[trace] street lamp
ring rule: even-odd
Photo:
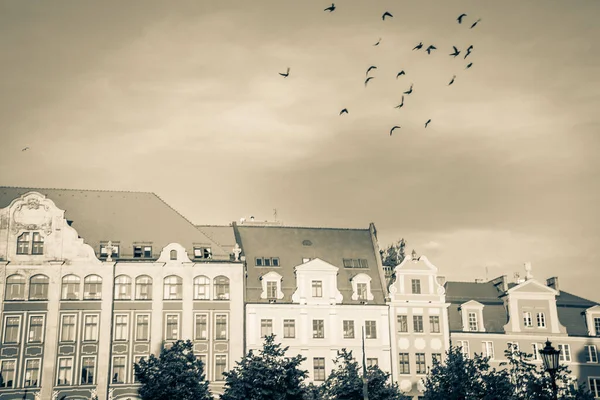
[[[559,360],[560,350],[556,350],[551,344],[551,342],[547,339],[545,347],[539,351],[541,358],[542,358],[545,370],[550,374],[554,399],[558,400],[557,394],[556,377],[556,373],[559,367]]]

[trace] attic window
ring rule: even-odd
[[[302,243],[303,246],[312,246],[312,242],[309,240],[304,240]]]
[[[100,246],[100,257],[106,258],[108,254],[107,249],[107,243],[101,243]],[[112,257],[117,258],[118,258],[119,254],[119,245],[113,243],[112,246]]]
[[[368,267],[367,260],[365,259],[343,259],[343,264],[344,268],[354,268],[367,269]]]
[[[194,247],[194,258],[200,259],[201,258],[208,259],[212,259],[212,252],[210,247]]]
[[[255,260],[255,266],[260,267],[278,267],[280,266],[279,259],[278,257],[256,257]]]
[[[133,257],[136,258],[151,258],[152,256],[152,247],[150,246],[134,245],[133,248]]]

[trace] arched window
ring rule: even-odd
[[[25,286],[26,280],[24,276],[17,274],[8,276],[6,282],[6,287],[5,300],[25,300]]]
[[[80,278],[75,275],[65,275],[62,280],[62,291],[61,300],[80,300]]]
[[[215,295],[215,300],[229,300],[229,279],[224,276],[219,276],[214,279]]]
[[[100,300],[102,296],[101,297],[102,287],[102,278],[97,275],[89,275],[84,278],[84,300]]]
[[[177,251],[175,250],[171,250],[170,253],[170,260],[177,260]]]
[[[115,278],[115,285],[114,300],[131,300],[131,289],[132,281],[130,277],[126,275],[120,275]]]
[[[30,278],[29,293],[29,300],[48,300],[48,293],[49,279],[47,276],[39,274],[41,275],[35,275]]]
[[[144,275],[136,277],[136,287],[135,300],[152,300],[152,284],[153,282],[151,277]]]
[[[196,276],[193,281],[194,285],[194,300],[210,300],[210,279],[205,276]]]
[[[173,275],[164,278],[164,300],[182,300],[182,279],[178,276]]]

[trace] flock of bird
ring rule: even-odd
[[[409,95],[413,93],[413,83],[411,83],[409,89],[403,92],[401,99],[401,103],[393,107],[399,109],[404,106],[405,95]],[[370,72],[377,69],[377,66],[371,65],[366,72],[366,78],[364,82],[365,88],[372,79],[375,79],[375,76],[369,76]],[[424,51],[429,55],[431,55],[433,51],[438,49],[431,43]],[[453,52],[448,55],[456,58],[461,52],[456,46],[452,46]],[[393,15],[389,11],[385,11],[382,15],[382,20],[384,21],[388,18],[393,18]],[[466,59],[471,53],[474,47],[471,44],[466,50],[463,59]],[[330,13],[336,10],[335,2],[323,10]],[[468,15],[463,13],[456,18],[458,24],[462,24],[464,18]],[[416,51],[422,50],[424,46],[422,41],[411,50]],[[482,20],[480,18],[473,22],[469,29],[473,29]],[[402,126],[394,125],[389,132],[390,137],[392,135],[395,129],[400,129]],[[290,74],[290,68],[288,67],[286,73],[278,73],[286,79]],[[407,74],[403,69],[396,74],[396,79]],[[347,108],[343,108],[339,113],[340,116],[349,113]],[[450,86],[455,82],[456,76],[455,74],[447,85]],[[465,70],[466,70],[472,67],[474,63],[470,62],[466,65]],[[432,121],[430,118],[425,123],[424,127],[427,128]],[[379,46],[383,38],[380,38],[373,46]]]

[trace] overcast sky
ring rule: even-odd
[[[596,0],[411,1],[341,0],[333,13],[323,11],[331,2],[310,0],[128,1],[0,1],[0,185],[142,191],[153,191],[197,224],[225,224],[244,216],[273,220],[273,208],[287,225],[365,228],[374,221],[382,246],[402,236],[420,254],[425,254],[448,279],[469,280],[495,276],[523,271],[523,262],[531,261],[535,279],[559,275],[562,289],[599,301],[600,241],[600,88],[599,67],[600,2]],[[431,55],[411,49],[420,42],[438,47]],[[415,85],[403,108],[394,109],[411,83]],[[372,79],[365,88],[365,71],[373,64]],[[449,57],[454,44],[462,52],[457,58]],[[470,44],[475,48],[466,60],[462,57]],[[460,26],[455,18],[462,13],[468,14]],[[473,30],[468,28],[477,18],[483,19]],[[395,16],[381,21],[386,10]],[[288,78],[278,75],[291,67]],[[394,79],[402,68],[407,75]],[[391,137],[388,130],[400,124]],[[350,114],[337,115],[345,107]]]

